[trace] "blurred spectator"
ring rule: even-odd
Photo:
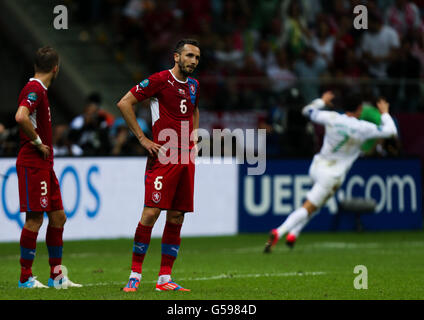
[[[406,0],[396,0],[394,4],[387,10],[386,14],[386,18],[387,24],[394,28],[400,36],[404,36],[408,33],[412,31],[420,29],[422,26],[422,22],[419,9],[414,2]]]
[[[153,9],[153,0],[129,0],[121,11],[122,18],[119,22],[118,28],[122,39],[119,44],[119,47],[125,47],[129,45],[134,46],[134,52],[142,52],[142,45],[145,41],[145,35],[143,31],[143,27],[142,18],[145,13]]]
[[[130,131],[126,125],[122,125],[117,128],[116,135],[113,142],[113,147],[111,151],[111,155],[116,156],[132,156],[136,155],[140,156],[144,156],[148,155],[146,151],[140,144],[138,140]]]
[[[99,105],[100,101],[100,97],[96,94],[92,94],[88,98],[83,114],[76,117],[71,123],[70,128],[69,139],[73,142],[77,143],[82,149],[84,155],[104,155],[109,153],[110,144],[108,137],[108,128],[113,122],[111,115],[100,109]]]
[[[252,21],[252,27],[258,30],[263,30],[274,17],[279,7],[281,0],[264,0],[260,1],[255,1],[253,12]]]
[[[365,77],[364,73],[366,69],[363,64],[362,62],[357,56],[353,49],[349,49],[351,50],[346,51],[345,58],[344,68],[342,68],[344,77],[349,79],[354,79],[363,78]]]
[[[211,0],[198,0],[194,1],[190,0],[178,0],[178,10],[182,11],[183,26],[184,30],[191,32],[192,30],[196,30],[200,29],[201,25],[206,23],[210,25],[212,21],[211,12]]]
[[[0,155],[4,155],[5,153],[4,149],[5,147],[5,143],[7,139],[8,133],[8,132],[5,126],[1,123],[0,124]]]
[[[311,46],[314,48],[318,55],[324,59],[328,65],[332,64],[333,60],[334,49],[335,43],[335,38],[330,34],[330,30],[328,24],[324,19],[320,19],[317,26],[317,34],[311,38]]]
[[[266,39],[262,38],[259,42],[257,49],[253,52],[252,56],[258,68],[265,71],[266,70],[276,65],[276,60],[275,55],[271,48],[270,42]]]
[[[281,105],[277,105],[269,109],[267,118],[259,119],[258,129],[265,129],[266,133],[267,155],[273,157],[273,156],[277,157],[284,153],[285,146],[283,143],[283,135],[286,125],[286,116],[287,110],[280,106]]]
[[[280,42],[282,47],[287,47],[290,53],[293,57],[298,58],[304,49],[306,47],[311,35],[308,29],[307,22],[302,10],[301,3],[295,0],[291,0],[287,8],[287,12],[284,12],[282,22],[283,20],[283,31],[282,38]]]
[[[114,119],[113,115],[102,109],[101,106],[102,100],[100,94],[96,92],[92,92],[87,98],[84,114],[78,116],[73,119],[71,123],[71,129],[78,129],[83,126],[85,121],[93,115],[99,115],[102,119],[102,126],[110,127],[114,124]]]
[[[149,45],[147,46],[143,45],[143,51],[147,51],[150,61],[149,65],[145,65],[149,68],[149,73],[153,73],[168,67],[170,63],[169,58],[169,52],[172,52],[177,38],[181,38],[183,33],[183,18],[180,10],[173,10],[169,0],[157,0],[153,2],[153,7],[146,11],[143,15],[142,23],[143,27],[143,35]]]
[[[145,10],[153,5],[151,0],[128,0],[122,11],[122,15],[127,18],[131,20],[135,23],[141,18],[143,13]]]
[[[411,36],[412,36],[414,41],[413,42],[411,52],[413,56],[417,58],[420,62],[420,68],[421,72],[420,73],[420,77],[423,78],[424,76],[424,33],[423,33],[419,31],[415,31]]]
[[[330,1],[326,0],[325,1],[317,0],[313,1],[307,0],[296,0],[296,2],[299,2],[301,7],[303,8],[303,10],[305,21],[307,26],[312,26],[315,24],[317,15],[319,15],[322,11],[323,13],[323,3],[325,6],[325,4]],[[291,4],[292,0],[283,0],[281,4],[281,9],[280,9],[283,17],[285,16],[288,11],[288,9]]]
[[[345,16],[352,16],[353,10],[352,8],[356,5],[351,3],[347,0],[326,0],[322,2],[325,8],[324,12],[327,13],[317,16],[317,21],[324,20],[328,25],[331,34],[336,34],[338,29],[341,24],[341,18]],[[320,27],[318,25],[314,25],[315,29]]]
[[[58,125],[53,128],[52,140],[53,150],[55,156],[83,156],[83,150],[75,143],[69,140],[69,126],[65,124],[61,124],[63,125]]]
[[[0,141],[4,139],[5,135],[7,134],[6,132],[6,128],[1,122],[0,124],[0,139],[1,139]]]
[[[340,23],[337,32],[334,45],[334,54],[333,52],[334,60],[334,64],[336,69],[340,69],[344,68],[348,65],[345,60],[348,52],[352,52],[355,47],[355,39],[352,33],[352,29],[353,23],[352,19],[350,15],[344,15],[340,17]]]
[[[15,125],[15,126],[11,128],[7,128],[4,124],[0,123],[0,155],[3,156],[17,156],[19,147],[19,130],[18,126]]]
[[[278,51],[277,58],[277,63],[271,66],[266,69],[267,75],[270,80],[272,89],[274,93],[278,94],[292,87],[296,83],[297,79],[296,75],[290,69],[290,63],[289,63],[286,51],[282,49]]]
[[[262,31],[260,37],[267,39],[269,41],[270,45],[272,51],[275,52],[279,49],[281,49],[280,45],[280,41],[282,30],[282,24],[281,19],[276,17],[277,18],[272,19]]]
[[[246,106],[250,106],[250,108],[256,108],[260,109],[264,108],[264,103],[266,106],[267,97],[268,95],[264,88],[269,88],[266,77],[265,70],[258,67],[255,60],[253,56],[245,56],[243,66],[237,74],[236,90],[239,100],[238,107],[246,110]]]
[[[424,0],[415,0],[414,2],[417,6],[419,8],[421,17],[424,17]]]
[[[222,41],[218,42],[218,45],[215,52],[215,57],[220,66],[226,69],[230,72],[233,70],[238,69],[242,66],[243,62],[243,51],[234,47],[233,39],[231,33],[229,33],[224,35]]]
[[[300,86],[301,94],[304,100],[308,102],[314,99],[319,96],[319,90],[320,84],[319,80],[324,74],[327,70],[327,65],[324,59],[318,56],[316,52],[312,47],[307,47],[303,52],[303,57],[295,63],[294,68],[296,74],[300,80]]]
[[[219,6],[213,5],[215,7],[219,7],[214,23],[213,23],[215,31],[220,34],[225,34],[232,33],[236,28],[239,17],[249,17],[249,6],[246,0],[227,0],[225,1],[215,0],[214,3],[219,2]]]
[[[136,155],[147,155],[146,151],[140,144],[138,140],[134,135],[129,129],[125,121],[122,117],[118,117],[115,121],[110,131],[110,137],[112,141],[112,146],[111,155],[123,155],[127,156]],[[137,121],[140,127],[144,133],[147,137],[151,137],[150,129],[146,121],[134,110],[137,115]]]
[[[216,50],[218,41],[219,41],[219,36],[214,32],[210,23],[203,21],[199,26],[197,39],[201,45],[202,53],[201,51],[202,59],[202,64],[199,65],[199,68],[204,68],[203,61],[213,58],[214,51]]]
[[[321,0],[309,1],[311,0],[297,0],[301,3],[305,13],[305,18],[308,26],[314,25],[316,21],[316,17],[323,11],[322,4],[323,1]],[[325,3],[329,0],[324,0]],[[338,2],[343,2],[339,0],[338,0]]]
[[[388,25],[384,25],[381,16],[376,13],[370,13],[369,18],[369,30],[364,35],[362,41],[361,48],[364,58],[368,61],[370,75],[379,79],[387,77],[387,68],[390,62],[392,61],[396,54],[396,49],[400,48],[400,42],[399,37],[395,30]]]
[[[396,107],[398,105],[398,111],[411,111],[417,108],[420,102],[420,84],[414,81],[411,83],[408,81],[417,79],[420,77],[421,67],[420,62],[412,53],[413,38],[407,37],[402,41],[402,45],[395,58],[389,66],[388,69],[388,74],[390,78],[398,79],[389,92],[391,93],[390,99]]]
[[[218,62],[214,57],[203,60],[199,73],[199,78],[202,79],[201,86],[203,103],[202,104],[204,107],[216,110],[220,110],[230,108],[233,104],[233,100],[231,100],[236,98],[228,92],[229,86],[227,85],[229,72],[228,74],[224,69],[218,67]]]

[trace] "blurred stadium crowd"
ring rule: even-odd
[[[195,76],[201,83],[200,109],[221,112],[252,110],[264,112],[258,119],[258,127],[267,129],[269,136],[269,154],[276,156],[311,156],[319,144],[312,129],[300,115],[300,108],[326,90],[333,89],[339,98],[335,107],[343,105],[343,95],[346,91],[360,90],[371,104],[380,96],[387,97],[394,113],[411,113],[424,112],[422,80],[424,76],[424,0],[295,0],[176,0],[67,0],[67,4],[79,22],[90,28],[107,28],[114,36],[113,45],[125,54],[130,54],[145,67],[146,75],[172,67],[171,54],[176,41],[183,37],[194,37],[200,41],[202,52],[201,62]],[[143,155],[144,151],[129,132],[121,118],[116,119],[101,108],[101,92],[89,96],[83,114],[77,116],[67,124],[54,126],[55,155]],[[16,155],[16,128],[5,128],[0,125],[0,155]],[[356,30],[353,26],[353,7],[364,3],[369,10],[368,30]],[[139,110],[139,124],[149,133],[149,111],[145,104]],[[395,150],[398,143],[392,143],[390,150]],[[396,155],[400,151],[396,150],[389,154]]]

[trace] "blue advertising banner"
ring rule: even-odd
[[[376,203],[376,212],[360,215],[360,223],[364,230],[372,231],[381,230],[411,230],[422,229],[423,223],[421,165],[419,159],[363,159],[356,161],[346,178],[344,184],[309,223],[304,230],[324,231],[339,230],[353,230],[357,229],[358,217],[352,212],[339,210],[342,199],[359,198],[374,199]],[[239,232],[266,232],[281,225],[291,212],[302,205],[312,185],[312,181],[308,174],[311,160],[271,160],[267,162],[266,172],[259,176],[248,176],[247,171],[248,165],[239,165]]]

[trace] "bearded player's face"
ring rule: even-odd
[[[187,76],[193,73],[195,70],[199,62],[200,58],[200,49],[197,47],[193,45],[186,44],[183,48],[181,52],[182,53],[176,54],[176,61],[180,69],[181,73]]]

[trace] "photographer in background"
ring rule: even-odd
[[[95,92],[88,97],[83,113],[72,120],[70,127],[69,137],[71,141],[79,145],[83,151],[83,155],[87,156],[108,155],[111,148],[108,135],[109,127],[113,124],[114,120],[112,116],[100,108],[101,100],[100,96]]]

